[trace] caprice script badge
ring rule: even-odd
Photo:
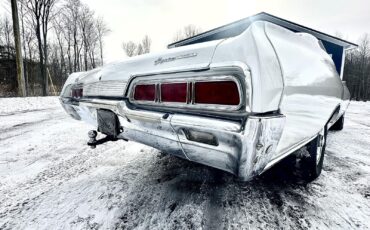
[[[190,54],[185,54],[173,57],[163,58],[161,57],[154,61],[155,66],[156,65],[174,61],[181,59],[189,58],[197,56],[197,53],[188,53]]]

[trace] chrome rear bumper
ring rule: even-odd
[[[284,115],[264,116],[249,116],[245,124],[238,122],[192,115],[174,114],[169,114],[164,117],[165,113],[150,111],[138,110],[134,110],[127,108],[126,101],[104,100],[94,99],[87,101],[81,101],[77,104],[73,104],[67,99],[61,98],[63,108],[74,118],[83,120],[97,127],[96,113],[97,109],[107,109],[112,111],[117,114],[120,124],[123,128],[123,132],[119,134],[118,138],[127,139],[148,145],[168,153],[196,162],[223,170],[231,173],[239,177],[243,180],[248,180],[257,175],[261,174],[269,163],[278,157],[275,151],[281,136],[285,121]],[[207,143],[207,137],[215,141]],[[193,136],[188,135],[193,132]]]

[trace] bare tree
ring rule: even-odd
[[[366,34],[361,37],[359,41],[359,45],[358,49],[351,50],[346,56],[345,66],[344,71],[344,80],[346,80],[349,91],[350,89],[352,99],[357,100],[370,100],[370,94],[369,90],[370,86],[370,40],[369,36]]]
[[[202,30],[194,25],[187,25],[189,26],[185,26],[184,29],[184,35],[186,38],[194,36],[202,32]]]
[[[92,11],[85,5],[83,5],[81,11],[81,15],[79,19],[83,44],[84,56],[84,61],[85,71],[89,70],[88,69],[88,54],[90,51],[92,39],[90,39],[92,35],[92,29],[94,28],[92,19],[94,15]]]
[[[139,55],[145,54],[144,53],[144,49],[142,45],[143,44],[138,44],[136,49],[136,53],[134,54]]]
[[[33,25],[32,15],[30,11],[27,9],[26,5],[28,0],[18,0],[19,7],[19,11],[21,26],[21,31],[23,43],[23,51],[24,57],[29,59],[30,60],[31,60],[36,56],[34,48],[35,44],[35,31],[32,25]]]
[[[1,34],[3,34],[4,46],[5,46],[7,51],[6,54],[9,60],[13,55],[13,53],[11,48],[14,47],[13,38],[12,40],[13,32],[12,25],[11,21],[7,16],[3,18],[2,23],[2,29]]]
[[[125,52],[128,57],[131,57],[136,55],[137,44],[136,44],[132,41],[128,41],[130,42],[123,42],[122,44],[122,48],[123,48]]]
[[[26,11],[24,9],[24,4],[22,4],[22,0],[21,0],[19,4],[19,13],[21,24],[21,30],[23,45],[23,53],[26,58],[27,56],[27,52],[25,40],[25,28],[24,24],[26,13]]]
[[[124,42],[123,41],[122,47],[128,57],[145,54],[150,52],[151,44],[151,40],[149,36],[147,35],[146,34],[140,43],[136,43],[132,41]]]
[[[48,53],[47,38],[49,27],[49,23],[52,16],[52,11],[55,5],[58,0],[26,0],[25,5],[32,14],[32,19],[35,32],[38,43],[39,55],[39,62],[41,74],[43,81],[42,83],[43,87],[42,91],[44,96],[48,95],[48,80],[46,70],[47,63],[48,57]]]
[[[28,58],[29,60],[33,60],[36,55],[37,43],[35,38],[35,34],[31,31],[29,30],[25,30],[24,37],[25,37],[24,42],[26,44],[27,52],[29,57]],[[26,53],[25,54],[26,56]]]
[[[79,17],[81,4],[79,0],[66,0],[65,4],[63,5],[63,9],[60,13],[55,21],[58,22],[59,26],[55,26],[59,29],[63,31],[62,36],[66,44],[65,52],[67,56],[67,61],[68,65],[67,69],[70,74],[74,71],[77,71],[77,53],[79,41],[79,30],[78,19]]]
[[[360,61],[359,65],[360,71],[359,75],[360,77],[360,83],[359,94],[359,98],[366,98],[368,93],[368,86],[367,88],[369,78],[367,70],[368,70],[369,63],[370,49],[369,34],[364,34],[366,35],[363,35],[360,41],[359,48]]]
[[[74,27],[67,23],[65,24],[64,25],[64,38],[67,44],[66,53],[67,53],[68,63],[68,67],[69,73],[73,73],[72,72],[74,68],[72,64],[72,45],[73,35],[72,28]],[[66,22],[65,20],[64,22]]]
[[[143,48],[143,53],[146,54],[144,53],[149,53],[151,48],[151,40],[149,36],[147,35],[146,34],[142,40],[142,43],[141,44]]]
[[[28,89],[29,85],[29,76],[28,72],[27,59],[28,55],[27,55],[29,48],[27,48],[29,44],[27,41],[27,39],[29,39],[29,34],[33,32],[28,28],[30,27],[25,26],[25,24],[28,18],[27,10],[25,8],[24,0],[19,0],[18,3],[19,7],[18,7],[20,11],[19,12],[20,19],[21,25],[21,32],[23,49],[24,61],[24,72],[25,84],[26,92],[27,96],[29,93]],[[31,35],[30,37],[33,38]],[[32,55],[30,54],[29,54],[30,56]]]
[[[65,52],[65,32],[63,22],[61,15],[58,15],[58,17],[54,18],[53,23],[53,27],[55,32],[55,36],[57,40],[57,46],[59,50],[60,60],[60,66],[61,76],[66,70],[66,66],[64,54]]]
[[[111,31],[105,23],[103,19],[104,18],[98,17],[96,23],[96,27],[97,35],[99,43],[99,49],[100,53],[101,65],[105,64],[104,63],[103,54],[103,48],[104,44],[103,42],[103,38],[111,32]]]
[[[23,42],[24,66],[27,78],[27,88],[32,89],[29,94],[34,95],[46,94],[48,91],[49,75],[53,82],[62,85],[69,73],[75,71],[88,70],[97,66],[103,63],[104,39],[109,32],[108,26],[104,22],[102,18],[95,17],[94,11],[78,0],[17,0],[19,12],[20,28],[21,38]],[[15,56],[15,52],[11,20],[5,17],[0,16],[0,61],[6,62],[6,68],[11,68]],[[3,71],[9,72],[11,76],[0,79],[0,84],[5,82],[7,91],[15,89],[16,83],[15,70],[9,70],[7,69]],[[9,8],[10,13],[10,3]]]
[[[196,35],[202,32],[202,29],[194,25],[191,24],[186,26],[182,29],[177,31],[174,36],[172,40],[174,42],[175,42],[191,37]]]
[[[4,29],[3,20],[0,16],[0,45],[3,45],[4,44],[3,31]]]
[[[63,6],[64,10],[63,12],[64,18],[63,22],[65,25],[65,30],[67,30],[68,50],[67,49],[68,55],[70,69],[70,72],[79,71],[79,52],[80,48],[79,46],[80,42],[79,29],[79,21],[81,10],[82,5],[80,0],[66,0],[66,2]],[[72,61],[73,58],[73,63]]]

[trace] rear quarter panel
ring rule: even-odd
[[[265,26],[266,22],[258,21],[251,24],[248,29],[238,36],[227,39],[218,45],[212,60],[212,65],[216,65],[222,63],[232,65],[235,63],[244,63],[248,68],[250,72],[251,82],[251,93],[250,108],[252,113],[265,113],[279,110],[278,109],[282,91],[283,89],[283,81],[279,64],[274,50],[265,33]]]
[[[280,141],[277,149],[278,155],[284,153],[315,136],[324,126],[329,120],[333,113],[342,102],[343,88],[342,83],[331,58],[319,45],[318,41],[313,37],[309,38],[307,34],[303,36],[270,23],[266,25],[266,33],[275,49],[280,64],[284,82],[284,90],[280,105],[280,112],[286,116],[286,124]]]

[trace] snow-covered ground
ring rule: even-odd
[[[346,115],[345,127],[343,131],[329,133],[327,150],[323,173],[315,182],[307,183],[300,178],[299,167],[295,170],[280,164],[249,183],[238,182],[233,176],[211,168],[163,154],[156,150],[136,143],[120,141],[99,146],[94,151],[86,146],[88,125],[74,120],[66,115],[59,105],[57,98],[0,98],[0,229],[110,229],[114,228],[163,229],[193,228],[198,229],[233,229],[250,228],[273,229],[281,228],[306,229],[370,229],[370,103],[352,103]]]

